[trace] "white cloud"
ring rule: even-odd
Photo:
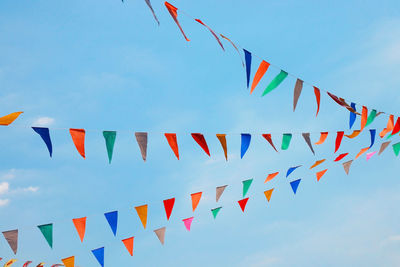
[[[0,183],[0,195],[3,194],[7,193],[9,189],[9,183],[7,182],[4,182]]]
[[[30,186],[26,188],[21,189],[25,192],[37,192],[39,189],[39,187],[36,187]]]
[[[3,206],[5,206],[9,204],[9,199],[0,199],[0,207]]]
[[[34,126],[49,126],[53,124],[55,120],[54,118],[48,117],[40,117],[36,119],[33,123]]]

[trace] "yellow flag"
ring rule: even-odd
[[[72,256],[64,259],[62,259],[62,261],[65,266],[66,267],[75,267],[75,258],[76,257]]]
[[[140,219],[142,223],[144,228],[146,228],[147,221],[147,217],[148,205],[146,204],[144,205],[135,207],[135,208]]]
[[[16,112],[12,113],[2,117],[0,117],[0,125],[2,125],[6,126],[10,124],[19,117],[19,115],[23,113],[24,112]]]
[[[271,189],[264,192],[264,193],[266,197],[268,202],[270,201],[272,194],[273,190],[275,189],[273,188]]]

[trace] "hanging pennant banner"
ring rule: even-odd
[[[241,136],[241,158],[243,158],[243,157],[247,151],[250,145],[251,139],[251,135],[246,133],[242,133]]]
[[[399,143],[393,144],[392,147],[394,152],[396,156],[398,156],[400,151],[400,141]]]
[[[277,172],[269,174],[268,175],[265,181],[263,182],[266,183],[276,177],[279,173],[280,172]]]
[[[74,129],[70,128],[69,131],[72,138],[74,144],[77,150],[82,157],[85,158],[85,130],[83,129]]]
[[[369,147],[370,148],[374,145],[375,141],[376,131],[376,129],[370,129],[371,144]]]
[[[218,208],[211,209],[212,214],[214,218],[215,220],[217,215],[218,214],[222,207],[218,207]]]
[[[50,267],[62,267],[65,265],[59,264],[55,264]]]
[[[248,197],[244,199],[238,201],[238,203],[243,213],[245,210],[246,206],[249,199]]]
[[[101,266],[104,267],[104,247],[103,247],[96,249],[92,250],[92,252],[95,257]]]
[[[312,153],[315,155],[315,154],[311,141],[310,137],[310,133],[302,133],[302,135],[306,143],[309,147]]]
[[[147,221],[148,205],[146,204],[144,205],[143,205],[135,207],[135,209],[137,213],[144,228],[145,230],[146,228]]]
[[[388,121],[386,128],[385,128],[381,131],[379,135],[380,135],[381,139],[382,138],[388,133],[392,131],[394,127],[394,115],[390,115]]]
[[[264,191],[265,196],[268,202],[270,202],[270,201],[272,194],[272,193],[274,189],[273,187],[272,189],[270,189],[266,191]]]
[[[269,63],[263,60],[262,60],[254,77],[253,80],[251,87],[250,93],[251,95],[255,88],[256,87],[263,76],[264,76],[270,65]]]
[[[63,263],[65,267],[75,267],[75,258],[74,256],[70,256],[72,257],[65,258],[61,260]]]
[[[327,138],[328,134],[328,132],[321,132],[320,134],[320,138],[318,142],[314,143],[317,145],[323,144]]]
[[[368,111],[367,107],[363,106],[362,108],[361,123],[360,130],[362,131],[364,128],[367,122],[368,115]]]
[[[72,219],[74,225],[77,231],[81,241],[82,243],[85,235],[86,225],[86,221],[87,217],[81,217],[83,218],[78,218]]]
[[[205,139],[203,135],[204,134],[198,133],[192,133],[191,135],[192,137],[197,143],[205,152],[209,157],[210,155],[210,153]]]
[[[336,162],[341,160],[349,154],[350,153],[344,153],[342,154],[341,154],[333,161]]]
[[[379,151],[378,154],[379,155],[386,149],[391,142],[392,141],[389,141],[382,143]]]
[[[23,112],[16,112],[12,113],[2,117],[0,117],[0,125],[7,126],[14,122]]]
[[[199,19],[196,19],[194,20],[206,27],[211,33],[217,41],[223,50],[224,51],[225,51],[224,47],[217,35],[210,27],[205,24]]]
[[[335,150],[334,154],[335,153],[339,150],[342,140],[343,136],[344,136],[344,132],[343,131],[339,131],[338,130],[337,135],[335,143]]]
[[[247,88],[249,88],[250,78],[251,70],[251,66],[252,56],[251,52],[250,52],[245,49],[243,49],[245,57],[246,69],[247,84]]]
[[[354,160],[351,160],[343,163],[343,167],[347,175],[349,174],[350,167],[353,161]]]
[[[241,60],[242,64],[243,68],[244,67],[244,63],[238,48],[237,47],[230,39],[222,34],[220,34],[221,37],[229,42],[234,47],[238,54]]]
[[[32,262],[33,261],[28,261],[24,263],[23,267],[28,267]]]
[[[350,130],[353,126],[355,122],[357,115],[356,117],[356,113],[352,112],[350,112],[349,125]],[[351,105],[351,106],[356,112],[356,104],[352,102]]]
[[[395,125],[394,126],[393,130],[391,134],[392,136],[398,133],[399,131],[400,133],[400,117],[398,117]]]
[[[279,74],[273,79],[264,91],[262,95],[263,96],[264,96],[270,92],[275,89],[285,80],[288,75],[288,73],[282,70],[281,70]]]
[[[367,152],[366,157],[367,162],[371,157],[377,153],[376,151],[368,153]]]
[[[177,11],[179,9],[167,2],[165,2],[165,5],[169,12],[172,17],[179,28],[184,37],[186,41],[190,41],[186,36],[178,20],[178,16]]]
[[[346,103],[346,101],[342,98],[340,98],[336,96],[329,92],[326,93],[335,101],[335,102],[341,106],[345,107],[347,109],[351,112],[357,114],[358,114],[351,106]]]
[[[117,131],[103,131],[103,135],[105,140],[107,152],[108,157],[109,161],[109,164],[111,164],[113,153],[114,146],[116,138]]]
[[[283,150],[287,150],[289,148],[292,137],[292,134],[288,133],[284,134],[283,135],[281,149]]]
[[[162,245],[164,245],[165,237],[166,227],[164,227],[154,230],[155,233]]]
[[[302,166],[303,165],[297,165],[299,166],[291,167],[289,168],[286,175],[286,179],[293,171]]]
[[[321,159],[323,160],[318,160],[309,168],[312,169],[316,167],[324,162],[325,162],[326,159]]]
[[[104,214],[107,220],[114,235],[115,236],[116,236],[118,220],[118,211],[113,211]]]
[[[276,148],[273,143],[272,139],[271,134],[262,134],[262,135],[269,143],[274,149],[277,153],[278,152]]]
[[[40,263],[35,267],[44,267],[45,263]]]
[[[131,238],[123,239],[122,241],[128,251],[131,256],[133,256],[134,239],[134,238],[135,237],[129,237]]]
[[[243,198],[245,197],[252,183],[253,179],[247,179],[249,180],[242,181],[243,185]]]
[[[202,192],[197,192],[199,193],[195,193],[191,194],[192,206],[193,212],[195,211],[200,201],[202,194]]]
[[[227,162],[228,157],[227,156],[227,149],[226,134],[216,134],[217,137],[224,151],[224,155]]]
[[[358,136],[361,132],[360,130],[355,130],[349,135],[345,135],[346,137],[352,139]]]
[[[160,23],[155,13],[151,3],[150,0],[145,0],[145,1],[152,13],[154,18],[156,21],[159,26],[160,24]]]
[[[358,154],[356,155],[355,159],[356,159],[366,152],[367,150],[368,152],[369,147],[365,147],[367,148],[362,148]]]
[[[298,187],[300,183],[301,179],[296,179],[298,180],[295,180],[291,182],[290,183],[292,189],[294,193],[295,194],[296,194]]]
[[[37,226],[43,235],[51,249],[53,246],[53,224],[44,224],[46,225],[41,225]]]
[[[195,217],[191,217],[189,218],[181,220],[184,222],[185,228],[188,230],[186,231],[190,231],[192,222],[194,218]]]
[[[220,186],[216,187],[216,202],[218,202],[224,191],[228,185],[223,185],[225,186]]]
[[[294,89],[293,106],[293,111],[295,111],[297,104],[299,98],[301,94],[303,86],[303,81],[301,79],[297,79],[295,85]]]
[[[48,128],[38,127],[32,127],[33,130],[38,134],[39,134],[42,139],[45,143],[49,152],[51,158],[52,156],[52,144]]]
[[[142,157],[143,160],[146,161],[147,155],[147,148],[148,136],[147,132],[136,132],[135,135],[136,139],[140,149]]]
[[[18,229],[14,229],[16,230],[11,230],[2,232],[2,233],[4,237],[8,243],[14,254],[18,253],[17,252],[18,246]]]
[[[316,116],[317,118],[320,108],[320,89],[314,86],[313,89],[314,87],[314,92],[316,99],[317,105],[317,109]]]
[[[319,181],[323,175],[327,172],[328,169],[327,169],[320,171],[316,173],[317,181]]]
[[[365,127],[369,126],[374,120],[377,115],[377,112],[374,108],[370,113],[368,117],[367,118],[367,123],[366,121]]]
[[[18,259],[11,259],[3,266],[5,267],[9,267],[13,265],[17,260]]]
[[[168,221],[170,217],[174,206],[175,200],[175,198],[170,198],[172,199],[163,200],[163,202],[167,218]]]
[[[177,137],[175,133],[166,133],[164,134],[167,140],[169,145],[177,158],[179,161],[179,152],[177,140]]]

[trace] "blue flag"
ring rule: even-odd
[[[300,165],[298,166],[292,167],[288,169],[286,176],[287,177],[295,170],[300,167],[302,166]]]
[[[104,247],[103,247],[96,249],[92,250],[92,252],[95,257],[101,266],[104,267]]]
[[[113,211],[104,214],[113,232],[114,236],[116,236],[117,229],[118,217],[118,211]]]
[[[241,157],[242,159],[248,149],[250,144],[251,139],[251,135],[247,133],[242,133],[241,136]]]
[[[298,187],[301,180],[302,179],[299,179],[295,180],[291,182],[290,183],[291,186],[294,193],[295,195],[297,191],[297,189]]]
[[[374,145],[376,133],[376,129],[370,129],[371,144],[369,147],[370,148]]]
[[[48,128],[40,127],[32,127],[33,130],[37,133],[38,133],[45,143],[47,147],[50,154],[50,157],[52,157],[52,144]]]
[[[351,129],[355,122],[356,118],[356,114],[352,112],[350,112],[350,116],[349,125],[350,129]],[[356,112],[356,104],[352,102],[351,105],[351,106]]]
[[[242,49],[244,50],[245,58],[246,67],[247,83],[247,88],[249,88],[250,77],[251,69],[252,54],[248,51],[246,49]]]

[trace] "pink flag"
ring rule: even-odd
[[[188,231],[190,231],[191,225],[194,218],[195,217],[191,217],[189,218],[181,220],[183,221],[185,226]]]

